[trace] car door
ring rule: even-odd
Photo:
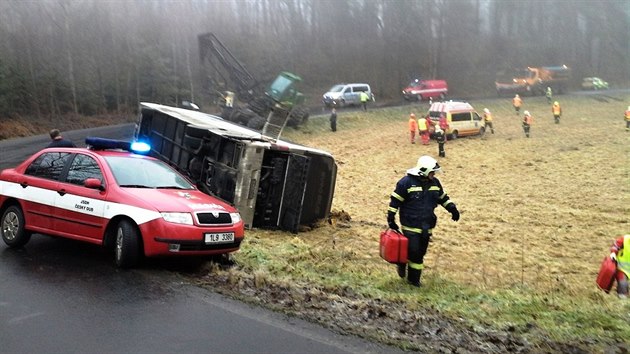
[[[97,243],[101,242],[107,222],[104,216],[106,205],[107,190],[101,166],[95,158],[86,154],[78,153],[73,156],[57,187],[55,195],[55,231],[66,237]],[[87,178],[94,178],[100,180],[102,188],[89,188],[84,185]]]
[[[24,174],[19,182],[21,189],[21,195],[16,196],[21,200],[24,214],[26,227],[30,230],[43,233],[49,233],[54,227],[54,201],[58,184],[58,180],[72,154],[65,152],[44,152],[35,159],[26,169]]]

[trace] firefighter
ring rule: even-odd
[[[555,101],[552,106],[552,111],[554,118],[555,123],[558,124],[559,124],[560,120],[560,115],[561,117],[562,111],[561,106],[560,106],[558,101]]]
[[[451,213],[452,220],[459,221],[460,214],[454,202],[452,202],[444,190],[439,180],[434,176],[436,172],[441,171],[438,163],[433,157],[424,155],[419,158],[415,167],[408,170],[405,176],[398,181],[390,199],[387,215],[388,228],[399,230],[399,226],[396,222],[396,213],[400,211],[399,217],[403,235],[408,238],[408,262],[397,264],[398,275],[404,279],[406,274],[408,283],[419,288],[421,274],[424,267],[423,260],[427,250],[432,232],[438,221],[434,211],[438,204],[442,206]]]
[[[518,94],[516,94],[512,101],[517,116],[519,115],[521,106],[522,106],[522,100]]]
[[[368,94],[366,92],[362,91],[360,93],[360,100],[364,111],[367,111],[367,103],[370,98]]]
[[[550,105],[553,99],[553,93],[551,87],[548,86],[545,93],[548,102]]]
[[[523,129],[526,136],[528,139],[530,136],[530,129],[533,122],[533,118],[529,112],[528,110],[524,111],[524,115],[522,123]]]
[[[626,131],[630,131],[630,106],[628,106],[626,111],[625,112]]]
[[[484,120],[486,128],[486,132],[488,128],[489,129],[490,129],[492,134],[494,134],[494,132],[492,120],[493,120],[492,115],[488,108],[484,108]]]
[[[445,157],[445,153],[444,146],[446,139],[445,133],[441,128],[439,125],[435,125],[435,129],[434,134],[436,140],[438,144],[438,152],[440,157]]]
[[[415,144],[415,137],[416,133],[418,130],[418,125],[415,114],[411,113],[409,116],[408,126],[409,128],[410,138],[411,144]]]
[[[619,298],[626,299],[629,292],[628,280],[630,276],[630,233],[625,235],[621,236],[615,240],[611,249],[610,258],[616,262],[617,268],[616,276],[615,276],[617,283],[617,293]]]

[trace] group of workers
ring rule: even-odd
[[[527,109],[523,113],[522,126],[526,137],[529,138],[530,134],[531,127],[533,123],[533,118],[531,114]],[[558,101],[554,101],[551,107],[551,111],[554,118],[554,123],[559,124],[560,122],[560,118],[562,114],[562,109]],[[520,110],[523,104],[523,100],[517,93],[512,100],[512,103],[515,110],[517,117],[520,113]],[[552,89],[548,86],[546,92],[547,101],[551,104],[553,99],[552,93]]]
[[[422,145],[429,145],[430,139],[432,133],[438,144],[438,153],[440,157],[445,157],[444,145],[446,141],[446,136],[449,126],[445,114],[441,114],[436,124],[428,115],[417,119],[415,113],[410,113],[408,123],[410,142],[411,144],[415,144],[416,138],[416,132],[421,140]]]

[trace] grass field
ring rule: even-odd
[[[409,330],[394,332],[366,325],[377,315],[356,319],[356,327],[341,320],[333,303],[367,304],[382,301],[413,313],[435,313],[456,320],[468,328],[479,326],[491,330],[505,331],[545,349],[545,342],[570,343],[588,352],[598,352],[630,339],[630,303],[598,289],[594,284],[601,261],[607,254],[613,238],[630,230],[630,132],[626,131],[622,115],[630,101],[627,94],[557,96],[564,110],[560,124],[554,124],[551,109],[544,97],[526,97],[523,109],[531,112],[534,118],[530,139],[525,138],[519,117],[515,115],[509,98],[471,101],[479,113],[487,106],[494,114],[495,134],[454,140],[446,142],[446,158],[438,158],[444,172],[437,176],[461,212],[461,220],[455,223],[443,208],[436,209],[439,220],[426,257],[421,289],[409,287],[396,276],[395,268],[378,257],[379,232],[386,228],[386,209],[395,184],[423,153],[437,157],[437,144],[433,140],[430,146],[408,143],[407,116],[412,111],[419,116],[426,113],[427,105],[412,105],[388,109],[340,112],[337,133],[330,132],[327,117],[313,118],[305,129],[287,131],[284,138],[331,152],[338,162],[338,173],[331,220],[297,235],[263,230],[249,230],[240,252],[234,255],[236,266],[228,270],[212,270],[207,277],[226,279],[247,299],[300,315],[317,294],[325,299],[319,315],[309,315],[321,323],[344,322],[341,329],[407,348],[422,348],[422,338]],[[257,298],[239,285],[249,281],[256,288],[273,287],[284,289],[279,301]],[[399,319],[411,323],[410,328],[424,328],[417,320]],[[389,313],[383,316],[396,320],[396,315]]]

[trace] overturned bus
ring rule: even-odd
[[[301,225],[310,225],[329,216],[335,186],[337,166],[331,154],[321,150],[267,137],[258,132],[206,113],[156,104],[141,102],[139,118],[134,139],[151,144],[151,155],[168,163],[191,178],[201,190],[208,194],[218,197],[234,205],[239,211],[247,228],[281,229],[296,233]]]

